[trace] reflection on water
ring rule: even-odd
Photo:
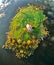
[[[37,65],[35,64],[40,65],[53,65],[54,61],[53,63],[54,56],[54,52],[53,54],[54,50],[53,51],[54,47],[54,43],[53,45],[54,41],[54,38],[53,40],[54,36],[54,32],[53,34],[54,30],[53,28],[54,26],[54,15],[53,17],[54,13],[54,2],[51,1],[53,0],[43,0],[45,1],[41,0],[42,1],[38,0],[10,0],[11,4],[10,4],[6,7],[4,9],[0,10],[0,15],[2,13],[6,13],[4,14],[6,15],[1,18],[0,19],[0,65],[2,64],[3,65],[19,65],[17,64],[22,65]],[[27,3],[28,5],[28,3],[37,5],[39,5],[37,6],[42,5],[40,6],[45,5],[47,9],[45,12],[45,13],[48,17],[49,18],[48,22],[46,22],[47,27],[49,28],[50,34],[47,39],[44,39],[46,40],[41,42],[41,45],[38,46],[40,47],[36,50],[35,51],[34,56],[32,56],[29,58],[25,60],[24,58],[24,61],[22,60],[17,59],[14,54],[11,53],[6,51],[7,50],[2,49],[2,45],[4,44],[6,39],[6,36],[5,31],[6,33],[9,29],[9,25],[12,18],[16,13],[17,12],[17,8],[20,7],[25,6]],[[8,0],[6,1],[9,2]]]

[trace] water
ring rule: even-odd
[[[54,3],[50,0],[45,0],[45,3],[43,0],[39,1],[41,0],[6,0],[6,1],[5,5],[6,3],[10,3],[6,6],[4,5],[2,9],[0,6],[0,15],[2,13],[6,14],[1,18],[0,19],[0,65],[53,65],[54,61],[53,63],[54,55],[54,49],[53,51],[54,47],[54,39],[52,42],[51,38],[54,37],[54,28],[53,30],[54,24],[54,15],[53,17],[54,13]],[[47,9],[45,14],[49,17],[49,20],[46,24],[49,29],[50,33],[50,34],[46,40],[44,41],[40,43],[42,44],[38,46],[40,47],[36,50],[35,51],[34,55],[30,57],[27,59],[22,60],[21,58],[21,60],[16,58],[14,54],[12,53],[9,52],[11,51],[7,51],[3,49],[2,50],[2,45],[5,43],[6,39],[6,34],[5,34],[9,29],[9,27],[11,20],[16,13],[19,6],[20,7],[27,5],[28,3],[36,5],[40,6],[38,5],[42,5],[41,6],[45,5]],[[43,42],[46,44],[44,46]],[[3,3],[4,4],[5,0]],[[47,2],[48,1],[50,2]]]

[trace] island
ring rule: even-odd
[[[49,33],[47,28],[45,24],[44,23],[47,19],[47,18],[43,12],[45,10],[43,8],[38,6],[32,5],[27,5],[27,6],[20,8],[19,9],[17,13],[13,18],[11,22],[9,27],[9,31],[5,34],[7,34],[7,39],[5,43],[2,47],[2,48],[11,50],[15,53],[18,58],[26,58],[32,55],[33,55],[33,54],[36,48],[37,50],[38,46],[39,45],[41,40],[43,40],[43,38],[45,38],[48,34]]]

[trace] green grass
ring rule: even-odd
[[[22,35],[22,32],[25,32],[23,31],[23,28],[25,28],[26,27],[26,24],[31,24],[33,27],[35,27],[35,29],[33,29],[34,30],[34,32],[32,32],[33,34],[38,36],[39,34],[38,33],[40,32],[40,26],[42,26],[43,25],[43,21],[45,20],[45,16],[43,15],[43,11],[42,10],[39,10],[37,11],[36,8],[33,8],[34,6],[29,6],[29,7],[23,8],[16,14],[15,17],[12,19],[12,24],[10,25],[11,28],[9,29],[14,31],[14,36],[17,40],[21,34]],[[26,32],[26,34],[24,34],[24,36],[27,36],[27,31],[25,31]],[[17,27],[20,27],[16,30]],[[24,40],[26,37],[24,37]],[[43,29],[45,31],[45,29]],[[44,27],[43,28],[44,28]],[[42,28],[41,28],[42,29]],[[41,34],[41,33],[40,33]],[[28,37],[27,38],[28,38]]]

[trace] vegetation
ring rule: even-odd
[[[3,48],[8,49],[10,49],[15,52],[17,57],[20,58],[26,57],[26,58],[34,53],[34,50],[38,47],[38,43],[39,44],[42,39],[43,41],[43,39],[46,35],[47,37],[48,31],[45,25],[42,24],[46,21],[47,17],[43,14],[43,12],[42,8],[36,6],[30,5],[29,6],[25,6],[27,7],[20,8],[19,12],[17,12],[17,13],[13,18],[9,28],[9,32],[7,32],[7,40],[5,44],[4,46],[3,44]]]

